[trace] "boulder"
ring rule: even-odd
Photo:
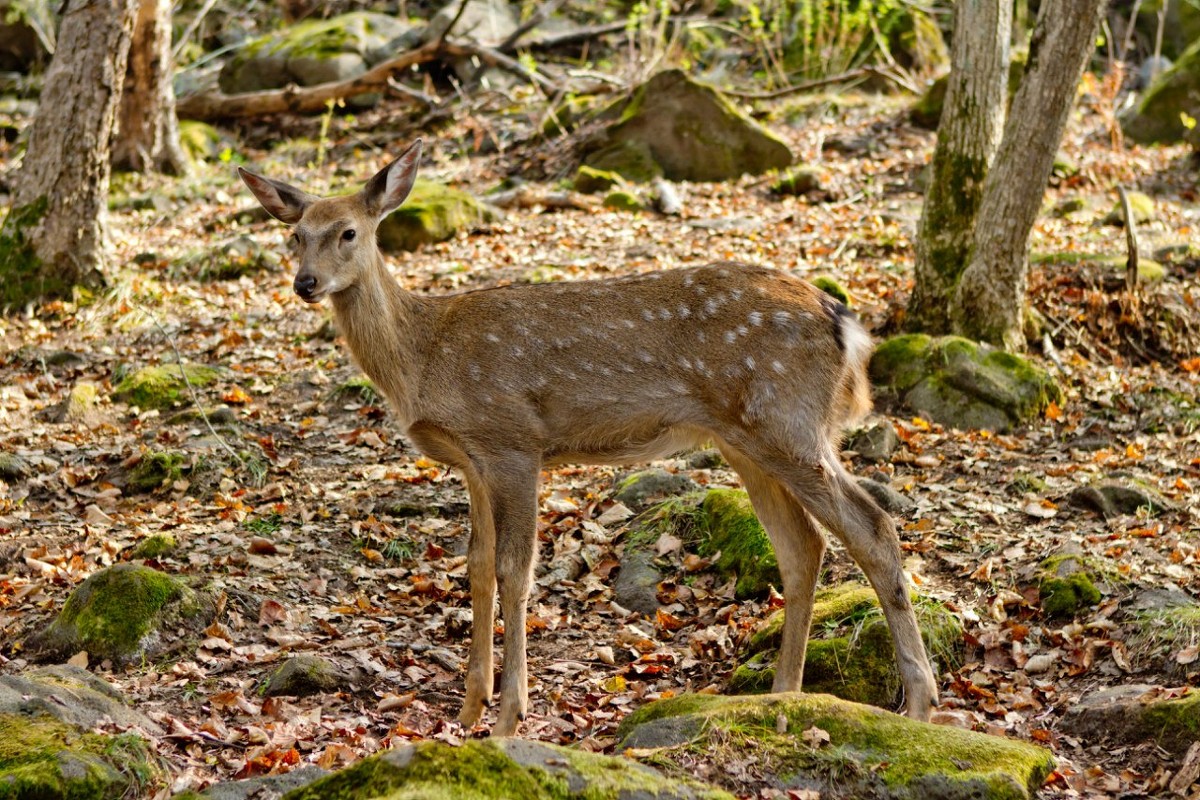
[[[1156,77],[1133,109],[1121,117],[1120,122],[1125,135],[1139,144],[1172,143],[1189,140],[1196,144],[1200,139],[1196,127],[1188,128],[1183,117],[1200,118],[1200,40],[1196,40],[1181,55],[1174,65]]]
[[[810,790],[829,800],[864,798],[943,800],[1032,798],[1055,764],[1049,751],[1028,743],[951,727],[918,722],[882,710],[819,694],[793,693],[750,697],[730,697],[691,694],[652,703],[629,715],[619,727],[620,749],[654,750],[656,764],[677,763],[679,770],[738,789],[739,768],[753,762],[754,779],[785,790]]]
[[[851,582],[819,592],[814,602],[812,629],[817,635],[809,640],[802,686],[806,692],[828,693],[846,700],[892,708],[900,697],[902,686],[889,630],[873,590],[867,585]],[[770,616],[761,629],[751,637],[746,659],[731,674],[729,688],[734,693],[760,693],[769,691],[775,676],[774,668],[787,609],[781,609]],[[917,597],[914,606],[927,650],[937,662],[936,673],[961,665],[963,632],[959,621],[939,602]]]
[[[598,169],[582,164],[577,171],[572,184],[575,191],[587,194],[593,194],[604,193],[619,187],[624,183],[620,175],[614,172]]]
[[[387,252],[413,251],[425,244],[440,242],[452,238],[461,230],[467,230],[475,225],[495,219],[495,211],[467,192],[432,181],[418,178],[411,193],[404,204],[381,221],[377,234],[380,247]]]
[[[370,12],[353,12],[322,20],[306,20],[281,31],[258,38],[241,48],[222,70],[219,79],[220,90],[230,94],[282,88],[290,84],[309,86],[356,77],[375,64],[405,49],[407,40],[415,42],[418,33],[407,23],[393,16]]]
[[[20,675],[0,675],[0,798],[97,798],[147,796],[165,780],[162,766],[145,740],[134,733],[108,735],[92,732],[97,727],[114,724],[127,728],[137,728],[158,736],[165,732],[145,716],[124,705],[118,693],[102,680],[79,668],[65,665],[32,670]]]
[[[1168,589],[1145,590],[1133,599],[1125,617],[1126,639],[1129,652],[1136,655],[1138,661],[1181,682],[1186,682],[1188,673],[1200,668],[1198,664],[1186,655],[1200,638],[1200,606],[1186,593],[1173,586]]]
[[[787,170],[771,183],[769,188],[772,193],[779,195],[802,196],[812,193],[820,193],[824,191],[824,181],[821,171],[814,167],[806,165],[799,165]]]
[[[875,417],[862,428],[852,432],[847,438],[844,449],[857,453],[859,457],[872,462],[888,462],[901,444],[892,422],[882,417]]]
[[[889,483],[874,478],[862,477],[857,479],[858,484],[866,491],[879,506],[889,513],[895,515],[907,514],[916,508],[915,501],[893,488]]]
[[[277,800],[291,792],[302,788],[330,774],[327,770],[311,764],[281,774],[265,776],[238,781],[231,781],[215,784],[198,794],[176,795],[172,800],[198,800],[202,797],[206,800]]]
[[[1150,741],[1175,755],[1182,755],[1197,739],[1200,725],[1200,692],[1193,691],[1181,697],[1165,696],[1157,687],[1136,684],[1102,689],[1085,695],[1069,706],[1059,728],[1092,744],[1106,743],[1135,745]]]
[[[697,484],[685,475],[674,473],[658,468],[652,468],[635,472],[625,476],[617,483],[612,492],[612,498],[633,510],[643,509],[654,501],[673,496],[686,494],[694,491],[698,488]]]
[[[644,204],[635,192],[624,189],[613,189],[607,193],[602,202],[603,207],[616,211],[635,212],[644,210]]]
[[[430,42],[443,36],[452,22],[457,17],[451,36],[458,39],[465,39],[487,45],[497,45],[509,37],[519,25],[519,12],[505,0],[468,0],[465,9],[460,10],[461,3],[454,0],[445,4],[430,20],[420,37],[422,42]]]
[[[76,588],[50,626],[26,639],[26,648],[41,660],[64,659],[84,650],[95,660],[106,659],[123,664],[156,657],[182,648],[188,639],[211,622],[215,614],[215,602],[209,594],[191,589],[181,580],[149,567],[130,564],[119,564],[94,574]]]
[[[1038,569],[1040,602],[1043,612],[1050,617],[1071,617],[1087,607],[1095,605],[1100,602],[1102,595],[1096,585],[1097,575],[1083,556],[1067,553],[1053,556],[1043,561]]]
[[[144,367],[122,378],[114,389],[113,399],[145,410],[154,409],[168,409],[178,404],[190,404],[192,399],[188,387],[201,388],[217,381],[224,373],[218,368],[192,364],[170,364]]]
[[[175,536],[169,533],[161,533],[148,536],[137,543],[130,552],[130,559],[150,560],[160,559],[171,554],[177,550],[178,544]]]
[[[660,72],[636,89],[628,99],[616,103],[601,116],[610,121],[603,133],[585,147],[585,163],[596,168],[618,172],[628,180],[644,182],[656,177],[646,162],[657,166],[663,176],[672,181],[719,181],[786,168],[794,159],[786,144],[743,114],[713,88],[693,81],[681,70],[674,69]],[[635,170],[627,163],[632,155],[640,162]]]
[[[623,757],[609,757],[541,742],[504,738],[468,741],[457,747],[433,740],[409,745],[373,756],[288,794],[289,800],[323,800],[334,797],[350,800],[387,797],[391,800],[417,800],[423,798],[460,798],[464,800],[490,800],[494,798],[520,798],[524,800],[565,800],[572,797],[593,800],[733,800],[731,795],[684,776],[664,777],[651,768]]]
[[[349,678],[342,670],[327,660],[311,654],[302,654],[291,657],[281,666],[273,672],[266,684],[263,693],[267,696],[304,696],[337,691],[346,687],[350,684]]]
[[[653,618],[660,605],[657,596],[657,587],[663,578],[654,562],[654,555],[644,548],[634,547],[627,547],[620,560],[620,568],[612,588],[614,602],[624,608]]]
[[[782,588],[778,564],[768,535],[756,516],[748,496],[743,490],[717,488],[706,491],[689,534],[701,556],[716,557],[713,567],[722,578],[736,581],[735,594],[740,600],[766,596],[771,586]]]
[[[186,255],[176,266],[176,271],[185,276],[205,280],[234,280],[241,277],[278,269],[282,259],[273,249],[265,247],[249,236],[240,235],[215,245]]]
[[[955,336],[932,338],[924,334],[907,334],[887,340],[878,347],[871,361],[870,370],[873,381],[884,386],[909,410],[943,426],[964,429],[986,429],[1004,432],[1018,425],[1036,420],[1051,401],[1061,400],[1061,391],[1046,372],[1021,357]]]
[[[1102,480],[1096,483],[1074,488],[1068,496],[1068,501],[1075,506],[1096,511],[1106,518],[1135,514],[1144,509],[1153,516],[1175,508],[1175,504],[1150,487],[1132,481]]]

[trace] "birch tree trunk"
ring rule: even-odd
[[[113,146],[113,165],[115,169],[139,172],[155,171],[173,175],[185,174],[188,162],[181,146],[173,86],[173,65],[171,53],[171,0],[140,0],[128,60],[118,126],[120,133]]]
[[[137,0],[69,0],[62,17],[56,53],[46,75],[35,119],[31,126],[24,160],[15,180],[13,205],[0,230],[0,307],[19,304],[38,297],[69,296],[72,286],[101,284],[103,233],[110,172],[110,144],[119,103]]]
[[[956,3],[950,74],[931,167],[931,178],[924,204],[916,245],[915,285],[907,310],[907,326],[931,333],[948,333],[953,325],[948,311],[959,279],[968,262],[974,234],[976,215],[983,196],[985,178],[1000,142],[1004,124],[1012,13],[1012,0],[960,0]]]
[[[983,197],[976,220],[974,242],[970,261],[955,291],[951,312],[956,332],[965,336],[1000,344],[1011,350],[1023,349],[1022,320],[1028,283],[1027,268],[1029,239],[1084,67],[1092,51],[1105,0],[1061,0],[1041,4],[1030,47],[1025,74],[1011,107],[1000,148],[985,183]]]

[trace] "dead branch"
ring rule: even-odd
[[[868,67],[862,67],[843,73],[788,86],[780,89],[766,92],[756,92],[721,89],[722,94],[744,100],[769,100],[830,85],[858,79],[875,74],[880,74],[878,70]]]
[[[588,210],[598,207],[600,203],[597,199],[580,193],[564,191],[550,192],[527,185],[523,185],[512,189],[490,195],[484,198],[489,204],[502,208],[517,208],[526,209],[533,208],[560,209],[567,208],[571,209]]]
[[[517,42],[527,33],[550,17],[562,4],[565,0],[551,0],[551,2],[541,3],[525,22],[521,23],[507,38],[495,48],[499,53],[511,54],[516,48]]]
[[[1125,235],[1127,251],[1126,276],[1126,290],[1132,295],[1136,293],[1139,274],[1139,248],[1134,213],[1126,189],[1119,185],[1118,190],[1123,213],[1125,220]]]
[[[623,19],[614,22],[584,27],[568,31],[546,34],[540,37],[525,41],[520,47],[526,50],[551,50],[588,41],[606,35],[625,31],[629,23]],[[667,19],[667,25],[677,26],[706,20],[702,15],[688,15],[686,16],[673,16]]]

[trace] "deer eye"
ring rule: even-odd
[[[343,232],[341,237],[342,241],[349,242],[353,241],[356,236],[356,231],[353,229],[348,229]]]

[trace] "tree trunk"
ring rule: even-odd
[[[1012,6],[1010,0],[961,0],[956,4],[951,68],[931,168],[931,175],[916,244],[915,285],[907,310],[907,327],[934,333],[948,333],[952,325],[948,309],[959,279],[967,265],[972,244],[976,216],[983,194],[985,177],[1000,142],[1004,124]]]
[[[140,0],[129,54],[119,118],[119,136],[113,146],[113,168],[138,172],[155,171],[175,175],[184,174],[189,166],[180,142],[173,86],[173,66],[171,54],[171,0]]]
[[[1024,348],[1021,321],[1027,289],[1027,266],[1029,239],[1084,67],[1092,51],[1105,0],[1060,0],[1054,3],[1042,3],[1030,46],[1026,72],[1011,107],[1000,149],[985,182],[983,199],[978,212],[971,260],[959,283],[953,299],[952,315],[957,333],[1017,350]]]
[[[69,0],[62,18],[56,53],[48,70],[20,172],[16,175],[13,205],[0,231],[0,306],[19,304],[37,297],[67,296],[74,284],[100,284],[104,224],[110,171],[110,145],[121,91],[137,0]]]

